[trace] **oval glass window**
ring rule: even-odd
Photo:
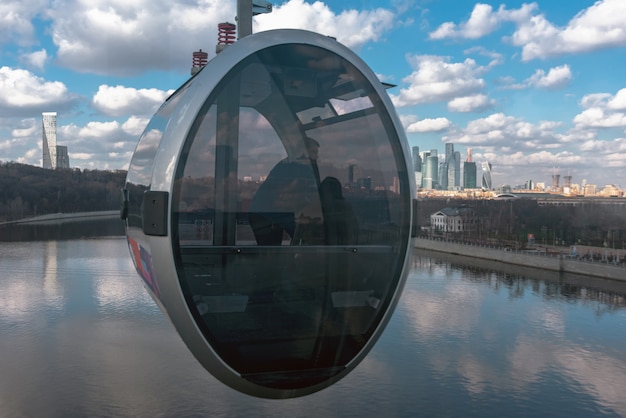
[[[336,53],[313,45],[285,44],[263,48],[241,61],[217,84],[198,115],[183,146],[176,171],[172,200],[172,241],[179,280],[187,305],[207,342],[226,365],[252,383],[269,388],[288,390],[327,386],[360,361],[372,345],[399,288],[408,245],[411,197],[406,162],[400,137],[383,100],[357,66]]]

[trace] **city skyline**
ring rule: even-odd
[[[493,186],[523,184],[533,172],[533,181],[549,183],[555,166],[564,177],[569,171],[577,182],[626,187],[626,88],[621,67],[626,58],[626,2],[619,0],[513,3],[458,1],[453,8],[444,0],[381,1],[375,4],[356,0],[314,2],[291,0],[273,3],[273,12],[254,17],[253,32],[282,28],[299,28],[331,36],[355,51],[383,81],[397,86],[387,90],[408,136],[409,147],[418,146],[423,150],[444,149],[444,143],[454,143],[460,152],[472,147],[475,162],[491,161]],[[126,169],[140,134],[159,105],[188,78],[193,52],[201,49],[214,58],[219,22],[235,22],[236,0],[213,3],[189,1],[140,0],[128,3],[99,0],[85,2],[66,0],[50,3],[10,2],[4,6],[6,18],[0,28],[0,160],[43,166],[41,112],[58,111],[58,141],[68,146],[73,167],[93,169]]]

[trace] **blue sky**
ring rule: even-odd
[[[478,2],[458,0],[320,1],[293,0],[274,3],[274,12],[254,17],[254,32],[283,28],[301,28],[333,36],[359,54],[381,79],[398,86],[388,91],[407,132],[410,146],[419,146],[421,150],[437,149],[441,155],[450,141],[464,158],[471,147],[474,161],[493,163],[493,185],[517,185],[529,180],[548,183],[553,172],[572,176],[572,183],[613,184],[626,189],[626,82],[623,75],[626,62],[626,6],[625,0],[508,2]],[[0,160],[41,165],[41,111],[58,112],[58,144],[68,146],[72,167],[110,169],[127,169],[137,138],[162,100],[188,78],[192,52],[200,48],[214,55],[218,22],[235,21],[236,0],[137,0],[133,1],[109,0],[4,0],[0,6]]]

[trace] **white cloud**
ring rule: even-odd
[[[469,39],[477,39],[485,36],[496,30],[502,22],[522,22],[528,19],[537,8],[537,3],[524,4],[518,9],[507,10],[503,4],[495,12],[490,4],[477,3],[474,8],[468,20],[458,25],[452,22],[443,23],[439,28],[429,34],[430,39],[460,38]]]
[[[255,19],[255,31],[259,32],[272,29],[283,28],[295,28],[308,30],[336,38],[340,42],[351,48],[359,48],[368,42],[377,41],[389,30],[393,28],[396,18],[390,10],[380,8],[372,10],[345,10],[337,15],[326,5],[320,1],[309,3],[302,0],[291,0],[274,8],[272,13],[262,15]]]
[[[504,59],[503,55],[497,52],[488,50],[486,48],[479,46],[474,46],[476,47],[469,48],[464,51],[464,54],[467,55],[476,53],[482,56],[485,56],[491,59],[486,68],[490,68],[499,65],[503,64],[505,60]]]
[[[587,109],[574,117],[574,122],[578,128],[605,128],[622,127],[626,126],[626,115],[622,113],[607,113],[604,109],[596,107],[596,108]]]
[[[91,121],[82,126],[71,124],[59,126],[57,130],[58,141],[63,145],[67,145],[73,167],[106,169],[113,168],[118,169],[127,167],[140,134],[147,123],[147,118],[132,116],[122,123],[114,120],[110,121]]]
[[[69,152],[70,159],[73,160],[89,160],[93,158],[94,156],[94,154],[90,153],[77,153]]]
[[[127,121],[123,123],[121,127],[123,131],[131,135],[138,137],[143,131],[149,122],[150,119],[147,118],[143,118],[135,116],[131,116]]]
[[[558,28],[548,21],[544,15],[537,15],[520,24],[517,30],[510,39],[513,44],[522,47],[522,60],[527,61],[538,58],[542,59],[563,54],[584,52],[609,47],[626,46],[626,2],[622,0],[601,0],[579,13],[563,28]]]
[[[586,141],[580,145],[580,150],[587,152],[603,152],[607,153],[616,152],[626,152],[626,138],[618,138],[608,141],[598,140],[594,138]]]
[[[419,55],[408,58],[410,63],[414,70],[409,76],[405,77],[403,81],[409,84],[409,87],[401,89],[400,94],[391,97],[395,105],[400,107],[419,104],[453,100],[456,97],[468,96],[477,93],[485,87],[485,81],[479,76],[484,72],[484,68],[477,65],[475,61],[469,58],[462,62],[456,63],[450,63],[448,58],[439,56]]]
[[[602,106],[602,107],[606,106],[606,101],[612,97],[610,93],[593,93],[584,96],[580,102],[581,107],[586,108],[590,108]]]
[[[581,157],[570,152],[565,151],[563,152],[559,152],[537,151],[539,152],[527,153],[518,152],[510,156],[507,156],[507,163],[514,166],[536,165],[548,167],[553,166],[568,165],[572,165],[581,161]]]
[[[459,97],[452,99],[448,104],[448,110],[452,112],[474,112],[483,111],[492,108],[495,104],[495,100],[489,99],[486,95],[482,94],[470,95],[472,96]]]
[[[407,132],[437,132],[445,130],[449,128],[452,124],[452,122],[446,118],[442,117],[437,118],[429,118],[418,121],[411,124],[406,128]]]
[[[420,119],[415,115],[411,114],[407,115],[399,115],[400,120],[402,125],[405,129],[411,124],[416,122]]]
[[[165,99],[173,92],[173,90],[165,91],[153,88],[151,89],[138,89],[121,86],[119,85],[114,87],[106,85],[101,85],[92,100],[93,107],[105,114],[111,116],[119,116],[131,114],[136,115],[152,116]]]
[[[31,22],[34,16],[41,10],[45,9],[49,1],[41,0],[3,0],[0,4],[0,44],[6,42],[15,42],[20,45],[31,45],[34,41],[34,29]]]
[[[27,137],[31,137],[35,135],[39,129],[39,128],[34,122],[33,124],[24,128],[17,128],[12,130],[11,135],[14,138]]]
[[[568,64],[557,67],[551,68],[546,75],[544,70],[538,69],[526,82],[528,85],[551,90],[559,89],[567,85],[571,81],[572,77],[571,71]]]
[[[117,121],[103,122],[92,122],[87,123],[85,127],[84,127],[79,130],[78,135],[83,138],[89,137],[98,138],[106,137],[110,137],[112,133],[120,130],[120,125]]]
[[[58,109],[65,105],[69,104],[73,99],[66,86],[62,82],[56,81],[47,81],[40,77],[38,77],[26,70],[20,69],[15,69],[5,66],[0,68],[0,110],[3,117],[25,114],[31,114],[35,112],[45,111],[47,107],[53,107]]]
[[[59,0],[50,12],[52,38],[57,47],[57,62],[61,65],[79,72],[87,72],[106,75],[127,75],[140,73],[148,69],[175,70],[187,70],[191,65],[191,52],[200,48],[209,50],[217,43],[217,23],[225,21],[234,21],[236,3],[211,0],[188,2],[183,0],[167,1],[134,0],[130,2],[103,0],[93,0],[86,2],[74,0]]]
[[[581,99],[580,104],[584,109],[583,111],[574,117],[573,121],[578,129],[599,128],[617,128],[626,127],[626,113],[623,111],[626,110],[626,88],[618,91],[614,96],[608,93],[597,93],[586,95]]]
[[[538,58],[543,59],[563,54],[585,52],[610,47],[626,46],[626,2],[622,0],[599,0],[573,17],[565,27],[557,27],[542,14],[537,14],[538,7],[537,3],[524,4],[518,9],[507,10],[503,4],[496,11],[489,5],[480,3],[476,4],[468,20],[457,25],[452,22],[445,22],[429,34],[429,38],[437,40],[446,38],[477,39],[494,32],[504,22],[514,22],[517,30],[508,38],[513,45],[522,47],[522,60],[527,61]]]
[[[514,77],[502,77],[497,80],[497,84],[501,84],[500,89],[505,90],[519,90],[532,87],[545,89],[548,90],[556,90],[561,89],[569,84],[572,79],[572,74],[569,65],[566,64],[549,69],[547,75],[544,69],[537,69],[533,75],[529,77],[521,83],[516,83]]]
[[[28,150],[25,154],[25,159],[31,159],[35,157],[36,156],[41,156],[41,150],[37,148],[36,148]]]
[[[48,60],[47,50],[43,49],[31,53],[23,55],[22,61],[26,63],[26,65],[34,69],[43,70],[45,65]]]
[[[559,147],[561,142],[561,135],[554,131],[560,126],[559,122],[544,121],[538,124],[533,124],[512,116],[501,113],[495,113],[486,117],[470,121],[465,128],[458,129],[443,137],[443,141],[464,144],[472,146],[490,147],[494,150],[503,150],[509,153],[513,150],[523,150],[531,152],[536,149],[546,149]]]
[[[218,23],[227,21],[235,23],[236,2],[224,2],[220,0],[203,0],[195,3],[184,0],[165,1],[137,0],[129,2],[102,0],[92,0],[88,2],[73,0],[59,0],[50,12],[53,41],[58,46],[57,60],[60,64],[76,71],[108,75],[133,75],[149,69],[187,71],[191,65],[191,52],[200,48],[211,52],[217,43]],[[293,0],[275,6],[272,13],[259,15],[253,19],[254,32],[278,28],[295,28],[306,29],[337,38],[341,42],[352,48],[358,48],[368,42],[379,40],[387,31],[393,28],[396,19],[392,11],[380,8],[371,10],[347,10],[337,14],[322,2],[307,3],[302,0]]]
[[[619,90],[615,96],[610,99],[607,103],[607,108],[613,110],[626,110],[626,88],[624,88]]]

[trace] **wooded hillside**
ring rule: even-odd
[[[50,170],[39,167],[12,162],[0,163],[0,222],[59,212],[65,213],[110,210],[117,210],[120,205],[120,191],[124,184],[127,171],[119,170],[114,171],[69,169]]]

